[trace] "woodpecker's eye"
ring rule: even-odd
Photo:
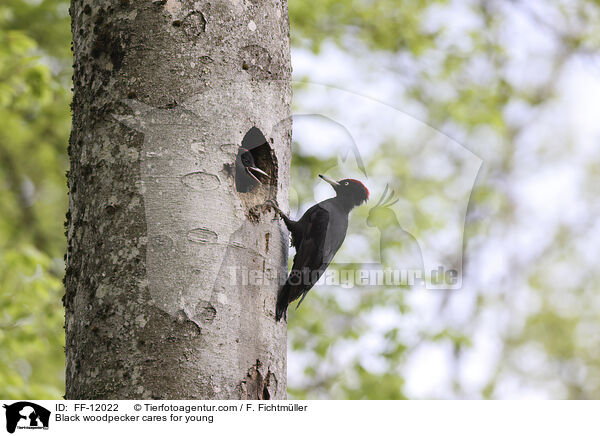
[[[346,186],[350,185],[348,184],[350,183],[346,181],[344,184]]]

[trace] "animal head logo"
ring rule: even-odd
[[[395,193],[387,184],[376,206],[370,209],[366,222],[367,226],[377,228],[380,234],[379,245],[380,262],[385,266],[394,268],[404,272],[407,284],[419,284],[425,276],[422,251],[419,243],[413,235],[402,227],[395,212],[391,207],[398,202],[399,198],[394,199]]]
[[[399,198],[392,200],[394,196],[394,190],[390,190],[388,195],[388,189],[389,185],[386,184],[383,194],[376,205],[370,209],[366,224],[370,227],[376,227],[381,230],[381,229],[389,227],[391,225],[399,225],[395,214],[391,207],[399,201]]]
[[[51,412],[43,407],[31,402],[22,401],[8,405],[4,405],[6,417],[6,428],[9,433],[14,433],[17,428],[34,429],[48,429],[50,416]]]

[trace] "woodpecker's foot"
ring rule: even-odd
[[[273,208],[278,211],[279,211],[279,209],[277,201],[273,199],[269,199],[264,203],[267,205]]]
[[[277,214],[282,215],[283,213],[279,207],[276,200],[274,200],[268,199],[264,204],[269,208],[273,209],[275,212],[275,221],[277,218]]]

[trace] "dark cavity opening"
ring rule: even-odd
[[[268,385],[267,387],[266,383],[263,389],[263,393],[262,398],[264,400],[270,400],[270,394],[268,389]]]
[[[277,187],[277,168],[275,156],[267,140],[261,131],[257,127],[252,127],[245,135],[239,148],[237,153],[235,165],[235,178],[236,188],[238,192],[246,193],[256,191],[262,192],[268,196],[271,187]]]

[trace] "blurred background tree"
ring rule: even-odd
[[[289,312],[289,394],[295,398],[600,398],[600,296],[596,261],[600,255],[600,231],[598,195],[600,172],[600,123],[596,122],[600,101],[599,56],[600,4],[591,0],[515,1],[511,0],[424,1],[290,0],[296,110],[303,113],[331,103],[309,82],[330,85],[382,101],[413,118],[415,123],[451,137],[484,160],[466,214],[463,289],[452,291],[409,291],[399,288],[316,286],[299,310]],[[70,68],[68,2],[55,0],[43,1],[7,0],[0,5],[0,316],[0,398],[59,398],[63,391],[62,276],[64,247],[63,224],[67,203],[64,173],[67,168],[66,145],[69,132]],[[360,114],[359,108],[329,107],[330,113],[355,111],[367,133],[357,141],[376,203],[384,185],[391,179],[404,211],[411,214],[420,233],[432,232],[441,225],[424,212],[428,190],[451,186],[462,169],[460,163],[446,158],[447,172],[430,173],[424,167],[441,157],[426,151],[416,157],[407,144],[426,142],[428,137],[376,123],[377,114]],[[292,171],[293,201],[301,212],[317,196],[326,194],[315,175],[337,166],[335,137],[311,122],[296,130]],[[350,234],[339,256],[353,258],[359,268],[362,254],[377,252],[376,241],[364,237],[369,204],[353,212]],[[439,205],[433,215],[445,216]],[[451,191],[442,200],[452,201]]]

